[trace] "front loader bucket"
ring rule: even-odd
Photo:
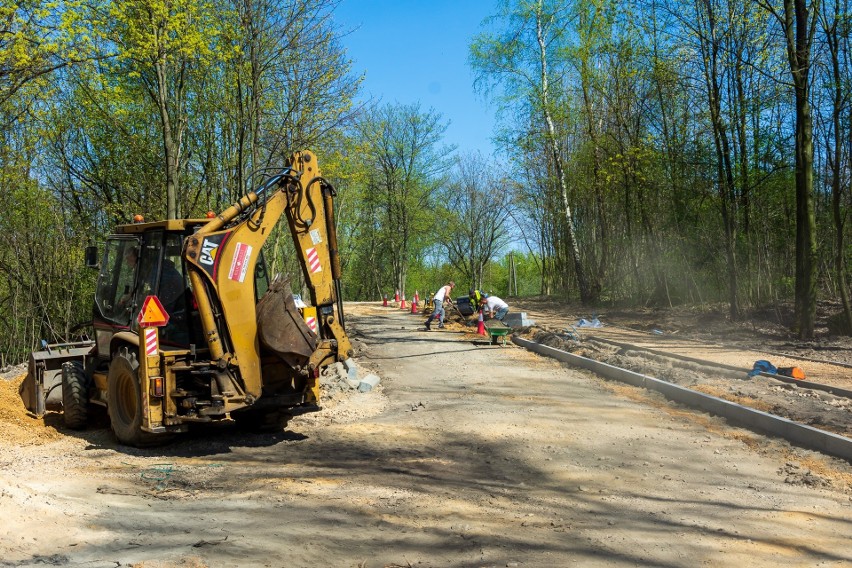
[[[304,321],[296,305],[291,291],[289,278],[276,278],[257,306],[257,314],[258,334],[261,344],[292,367],[303,365],[309,360],[317,347],[317,337]]]
[[[85,341],[71,344],[49,345],[43,350],[32,352],[29,358],[27,375],[19,388],[19,394],[27,410],[40,417],[48,410],[62,410],[62,366],[65,362],[75,360],[82,360],[94,350],[95,346],[93,341]]]
[[[26,409],[37,416],[42,416],[45,412],[45,401],[43,384],[42,380],[36,381],[35,375],[30,370],[19,388],[19,394],[23,402]],[[30,367],[32,370],[32,363]]]

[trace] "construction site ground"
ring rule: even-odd
[[[729,425],[722,419],[673,404],[659,396],[535,355],[510,343],[493,346],[457,315],[443,330],[424,331],[422,315],[373,303],[347,303],[347,324],[362,376],[375,372],[382,382],[368,393],[354,390],[335,372],[324,377],[323,412],[293,419],[283,433],[247,434],[230,427],[198,429],[164,447],[141,450],[117,445],[103,416],[82,433],[65,429],[58,413],[37,419],[26,413],[16,394],[23,369],[7,369],[0,382],[0,566],[132,566],[148,568],[243,566],[295,567],[712,566],[846,566],[852,563],[852,464]],[[639,310],[590,313],[555,300],[533,299],[510,302],[514,311],[526,311],[537,327],[517,332],[589,355],[631,359],[623,348],[607,354],[595,336],[749,368],[757,358],[788,367],[781,352],[851,363],[852,342],[819,334],[816,342],[793,341],[780,313],[766,313],[732,324],[721,310]],[[786,396],[765,380],[733,376],[707,387],[707,373],[646,357],[643,372],[756,404],[766,403],[819,425],[827,421],[812,399],[829,400],[830,395]],[[851,388],[846,373],[835,366],[790,359],[814,380]],[[831,426],[842,430],[844,405],[838,402]],[[604,328],[577,328],[578,320],[599,318]]]

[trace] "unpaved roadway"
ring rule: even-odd
[[[722,566],[846,566],[852,563],[852,480],[848,465],[727,425],[723,421],[673,405],[635,389],[613,384],[512,346],[490,346],[456,325],[447,330],[419,331],[424,318],[393,309],[352,304],[347,322],[363,371],[379,373],[383,383],[371,393],[344,392],[332,384],[326,412],[294,420],[282,434],[246,435],[227,428],[193,434],[161,449],[135,450],[117,445],[107,429],[94,427],[78,434],[63,430],[57,416],[48,416],[47,425],[0,407],[0,566],[285,567]]]

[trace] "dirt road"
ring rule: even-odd
[[[342,392],[336,385],[323,413],[293,420],[286,432],[276,435],[244,435],[231,430],[197,433],[161,449],[134,450],[118,446],[106,428],[71,435],[52,416],[46,429],[14,414],[0,412],[0,566],[58,565],[63,566],[216,567],[223,566],[448,567],[513,566],[840,566],[852,563],[852,481],[847,464],[797,450],[626,387],[614,385],[512,346],[489,346],[461,330],[419,331],[423,318],[395,310],[353,304],[347,322],[363,372],[374,371],[383,378],[379,388],[369,393]]]

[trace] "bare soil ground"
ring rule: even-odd
[[[324,411],[292,420],[286,432],[251,436],[227,427],[196,431],[163,448],[140,450],[119,446],[102,420],[83,432],[67,431],[56,413],[39,420],[27,415],[16,396],[21,371],[9,370],[0,385],[0,566],[135,566],[141,568],[252,566],[430,567],[565,566],[846,566],[852,561],[847,539],[852,532],[852,465],[740,429],[632,387],[614,384],[511,345],[494,347],[459,320],[440,331],[422,332],[423,317],[373,304],[350,304],[347,322],[362,374],[376,372],[383,382],[368,394],[350,390],[333,373],[324,378]],[[696,324],[702,315],[657,312],[583,313],[558,302],[530,300],[511,306],[527,312],[551,336],[594,314],[609,325],[678,337],[708,335],[749,350],[743,361],[770,346],[842,357],[850,347],[828,337],[800,346],[767,319],[754,324],[751,331],[722,319]]]
[[[852,391],[852,339],[848,337],[830,337],[825,326],[818,328],[817,339],[806,342],[794,340],[788,328],[779,321],[762,319],[767,315],[778,316],[776,312],[758,311],[737,322],[731,322],[722,308],[700,312],[694,309],[642,310],[604,312],[591,316],[572,313],[552,300],[529,300],[529,315],[536,320],[536,326],[521,332],[526,338],[573,353],[628,369],[848,437],[852,437],[852,399],[762,376],[747,376],[757,360],[767,360],[779,369],[797,366],[806,373],[805,380]],[[582,327],[579,322],[583,319],[598,321],[602,327]],[[822,306],[820,322],[824,322],[834,306]],[[669,353],[681,359],[668,358]]]
[[[793,332],[793,308],[789,304],[748,310],[738,321],[731,320],[726,305],[695,307],[629,309],[611,308],[592,311],[557,299],[540,297],[520,300],[513,311],[527,311],[539,326],[552,329],[572,325],[580,319],[599,319],[610,332],[621,332],[660,339],[682,338],[707,344],[723,345],[742,350],[755,350],[776,355],[780,353],[852,365],[852,337],[831,335],[828,329],[828,318],[841,310],[840,304],[827,302],[818,304],[814,340],[800,341]]]
[[[817,339],[807,342],[796,341],[780,321],[762,319],[768,315],[776,318],[777,312],[759,311],[737,322],[731,322],[722,309],[700,311],[689,309],[615,311],[583,316],[567,313],[564,306],[556,309],[554,300],[530,300],[530,315],[536,319],[536,326],[521,332],[526,338],[586,357],[629,369],[844,436],[852,438],[852,399],[762,376],[749,377],[748,372],[757,360],[767,360],[779,368],[799,367],[806,373],[806,380],[852,391],[852,340],[848,337],[830,337],[824,327],[818,329]],[[597,318],[603,327],[582,327],[578,322]],[[833,306],[827,306],[820,312],[823,323]],[[669,353],[681,359],[668,358]]]

